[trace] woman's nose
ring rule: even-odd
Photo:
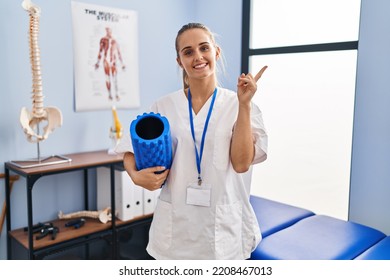
[[[197,51],[195,53],[195,60],[198,61],[203,59],[203,56],[201,52]]]

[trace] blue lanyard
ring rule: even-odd
[[[194,142],[196,158],[197,167],[198,175],[198,185],[201,185],[202,181],[201,176],[201,162],[202,158],[205,139],[206,134],[209,122],[213,108],[217,92],[217,88],[216,88],[213,93],[213,94],[210,106],[207,117],[205,123],[202,136],[200,148],[200,153],[199,155],[198,150],[196,144],[194,126],[193,122],[192,107],[192,103],[190,89],[188,89],[188,102],[189,112],[190,124],[192,136]]]

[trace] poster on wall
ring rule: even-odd
[[[86,111],[110,109],[114,106],[119,109],[137,108],[140,106],[138,64],[138,20],[136,11],[126,10],[82,3],[72,1],[71,5],[72,10],[74,60],[74,80],[75,102],[75,111]]]

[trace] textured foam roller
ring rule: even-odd
[[[157,166],[164,166],[169,169],[171,167],[172,159],[172,150],[170,128],[167,118],[157,113],[150,112],[137,116],[137,118],[131,122],[130,128],[130,132],[137,169],[140,170],[146,168]]]

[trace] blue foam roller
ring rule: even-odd
[[[168,170],[171,166],[172,160],[172,148],[169,122],[166,117],[162,116],[158,113],[150,112],[137,116],[137,118],[131,122],[130,128],[130,132],[137,169],[140,170],[146,168],[158,166],[165,166]]]

